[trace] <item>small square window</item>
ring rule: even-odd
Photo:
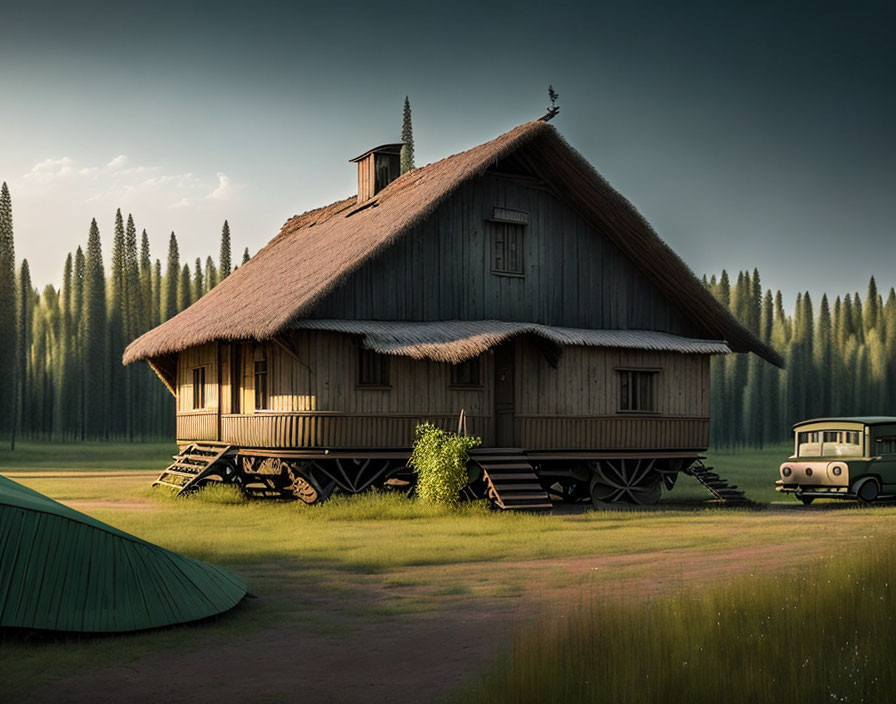
[[[481,387],[481,367],[480,358],[477,357],[460,363],[451,365],[450,370],[450,385],[458,387]]]
[[[620,382],[619,411],[656,412],[655,401],[655,387],[657,372],[640,370],[618,370]]]
[[[192,369],[192,408],[196,410],[205,408],[205,374],[206,368],[204,367],[197,367]]]
[[[524,260],[523,237],[525,226],[520,224],[503,222],[497,222],[491,221],[489,225],[492,241],[492,273],[499,275],[524,276]]]
[[[369,387],[387,387],[390,385],[389,378],[389,357],[367,349],[359,348],[359,366],[358,385]]]

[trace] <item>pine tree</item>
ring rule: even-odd
[[[75,429],[74,422],[78,412],[77,380],[79,373],[75,358],[77,351],[75,341],[77,333],[72,312],[74,293],[74,257],[69,253],[65,261],[60,304],[61,323],[60,328],[60,361],[58,408],[59,414],[57,424],[58,432],[63,439],[70,439]]]
[[[138,255],[136,229],[132,215],[129,214],[125,231],[125,303],[126,316],[125,335],[126,342],[130,342],[143,332],[144,322],[143,288],[141,283],[140,260]]]
[[[864,344],[865,340],[864,315],[863,308],[863,303],[858,293],[857,291],[854,294],[852,309],[853,316],[852,325],[852,329],[859,345]]]
[[[780,369],[766,364],[762,376],[762,390],[760,395],[764,406],[759,411],[762,421],[762,428],[760,438],[761,446],[765,444],[778,441],[782,436],[779,397]],[[774,301],[771,290],[766,290],[763,302],[760,330],[762,341],[774,347]]]
[[[77,375],[74,387],[75,398],[73,402],[76,408],[76,423],[73,430],[77,437],[83,440],[86,434],[86,424],[84,414],[84,410],[86,406],[85,393],[85,383],[86,373],[84,365],[85,358],[84,349],[85,332],[84,327],[84,291],[86,260],[80,244],[76,249],[73,273],[73,287],[71,313],[72,321],[74,354],[73,364]]]
[[[887,384],[887,399],[896,399],[896,291],[891,287],[884,309],[883,315],[886,353],[888,361],[887,374],[888,379]]]
[[[95,218],[91,223],[85,259],[84,276],[84,321],[83,332],[84,420],[87,436],[94,438],[105,437],[108,433],[108,411],[106,402],[108,350],[107,334],[106,287],[99,230]]]
[[[178,312],[183,311],[192,304],[192,281],[188,264],[184,264],[180,276],[178,288]]]
[[[145,228],[141,236],[140,259],[140,278],[141,298],[143,305],[143,312],[141,322],[141,333],[158,324],[157,318],[158,308],[154,303],[153,282],[153,270],[149,239]]]
[[[13,423],[11,446],[14,447],[17,432],[21,432],[22,436],[27,436],[31,429],[26,423],[29,418],[31,385],[29,354],[31,348],[34,300],[30,276],[30,268],[26,258],[21,265],[18,282],[18,299],[17,303],[18,325],[17,351],[16,360],[17,369],[16,374],[17,387],[16,400],[17,407]]]
[[[169,242],[168,259],[165,277],[165,291],[162,320],[167,320],[174,316],[178,311],[178,287],[181,273],[179,259],[179,253],[177,240],[174,232],[172,231]]]
[[[121,364],[112,360],[120,360],[124,350],[128,312],[127,297],[126,246],[125,227],[120,208],[115,214],[107,308],[109,319],[107,332],[108,346],[106,371],[109,396],[106,410],[109,417],[105,432],[118,437],[127,427],[127,396],[125,376],[125,370]]]
[[[250,259],[250,255],[248,247],[246,247],[243,254],[242,261],[242,265],[245,265]]]
[[[831,415],[833,411],[833,388],[834,378],[832,374],[833,354],[833,327],[827,295],[823,294],[821,301],[818,318],[818,324],[815,330],[814,355],[814,377],[818,391],[813,407],[817,404],[817,415]]]
[[[220,281],[226,278],[232,273],[231,252],[231,236],[228,222],[225,220],[222,230],[220,249]]]
[[[195,301],[199,300],[205,292],[204,287],[201,258],[197,257],[195,261],[193,276],[193,283],[192,300]]]
[[[869,281],[864,310],[863,315],[863,328],[866,335],[872,330],[878,328],[881,314],[881,302],[874,276],[872,275]]]
[[[153,301],[155,309],[154,313],[153,328],[164,321],[166,303],[165,299],[166,293],[165,281],[162,275],[162,269],[160,259],[156,258],[153,270],[153,278],[152,282],[153,290]]]
[[[415,168],[414,159],[415,159],[411,109],[407,95],[404,102],[401,135],[402,145],[400,155],[400,173],[403,174]]]
[[[211,256],[206,258],[205,273],[205,279],[206,291],[213,289],[219,282],[217,269]]]
[[[710,361],[710,386],[712,394],[710,409],[710,441],[713,447],[720,448],[727,444],[729,432],[726,426],[727,421],[728,391],[726,384],[728,360],[725,355],[716,355]],[[727,271],[723,270],[714,292],[719,303],[727,309],[730,303],[730,285]]]
[[[16,380],[17,361],[16,357],[17,345],[9,343],[18,339],[18,325],[16,313],[17,292],[16,287],[16,269],[13,228],[11,195],[5,182],[0,187],[0,338],[3,342],[0,346],[0,433],[5,433],[11,430],[13,416],[15,412]]]

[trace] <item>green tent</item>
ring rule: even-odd
[[[87,632],[124,632],[165,626],[202,619],[231,609],[246,595],[246,584],[229,573],[210,564],[184,557],[113,528],[0,475],[0,627]]]

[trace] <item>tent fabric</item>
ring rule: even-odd
[[[10,479],[0,476],[0,627],[95,633],[127,632],[174,625],[206,618],[231,609],[246,596],[246,584],[222,568],[177,554],[126,533],[57,502]]]

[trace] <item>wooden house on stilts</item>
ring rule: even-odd
[[[357,158],[358,195],[289,219],[275,238],[243,266],[189,308],[129,344],[123,362],[147,361],[177,399],[177,439],[183,452],[161,481],[189,489],[209,479],[233,481],[267,494],[291,494],[312,503],[336,490],[355,492],[407,474],[405,467],[416,425],[426,420],[455,429],[462,409],[468,431],[484,439],[474,458],[490,496],[502,507],[546,505],[548,493],[570,500],[655,502],[681,471],[693,471],[709,440],[709,364],[711,355],[750,351],[781,367],[782,358],[734,319],[635,210],[549,124],[539,121],[524,124],[482,145],[399,175],[397,145],[378,146]]]

